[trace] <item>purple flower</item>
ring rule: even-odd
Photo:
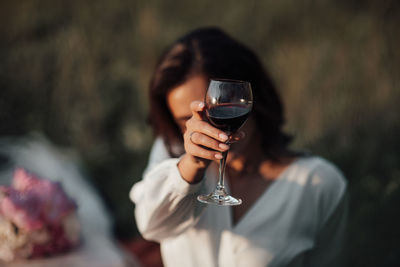
[[[6,192],[4,196],[0,200],[0,213],[5,217],[11,220],[15,225],[28,231],[36,230],[41,228],[45,224],[41,218],[41,212],[40,201],[36,195],[29,191],[25,192],[21,192],[16,190],[12,188],[6,188],[6,190],[2,190],[2,192]]]

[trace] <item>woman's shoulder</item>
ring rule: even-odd
[[[320,156],[311,155],[309,156],[303,156],[299,158],[292,164],[291,168],[292,170],[289,174],[289,179],[294,179],[303,184],[307,184],[314,189],[318,189],[324,191],[325,193],[330,191],[335,192],[339,192],[343,193],[347,186],[347,182],[344,175],[341,171],[336,165]]]
[[[156,138],[153,143],[150,153],[148,163],[143,173],[145,174],[155,166],[157,165],[166,159],[169,159],[170,157],[165,144],[164,140],[160,137],[156,137]]]
[[[303,167],[301,168],[307,169],[311,171],[325,171],[330,173],[334,173],[342,175],[341,171],[339,169],[335,164],[328,160],[320,156],[314,155],[303,155],[298,158],[295,162],[297,165]]]

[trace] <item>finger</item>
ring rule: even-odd
[[[193,143],[191,142],[185,142],[185,151],[193,156],[203,159],[214,160],[218,159],[222,159],[222,153],[217,151],[209,150]]]
[[[202,113],[204,110],[204,106],[205,106],[203,102],[199,101],[194,101],[190,104],[190,108],[192,112],[193,117],[198,120],[202,120],[203,118]]]
[[[206,148],[214,150],[223,152],[228,150],[230,146],[222,142],[220,142],[208,136],[198,132],[192,132],[189,136],[190,141],[195,144],[198,145],[202,146]]]
[[[191,132],[197,132],[202,133],[217,140],[221,142],[226,142],[229,138],[227,134],[217,128],[214,127],[210,124],[208,122],[191,119],[189,119],[186,123],[186,128]]]

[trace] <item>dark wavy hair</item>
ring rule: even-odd
[[[155,68],[150,84],[150,106],[149,121],[155,134],[162,137],[167,146],[170,155],[176,157],[181,153],[173,152],[172,145],[183,145],[183,136],[170,111],[167,104],[167,95],[170,90],[182,84],[195,75],[203,75],[208,78],[232,79],[249,81],[252,87],[254,102],[251,116],[255,119],[257,127],[261,133],[263,150],[270,159],[278,159],[278,154],[285,150],[291,138],[281,130],[285,121],[282,103],[272,81],[254,52],[244,45],[234,39],[220,29],[212,27],[208,27],[195,30],[183,36],[174,43],[164,52]]]

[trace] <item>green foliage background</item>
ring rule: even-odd
[[[0,2],[0,136],[24,135],[32,131],[42,132],[59,146],[73,147],[79,151],[83,158],[92,181],[102,194],[116,221],[115,234],[122,239],[136,236],[132,207],[128,199],[129,187],[142,176],[153,137],[146,123],[147,105],[147,85],[156,60],[164,48],[178,37],[196,27],[214,25],[219,26],[255,50],[259,55],[276,82],[286,106],[287,114],[287,131],[296,135],[294,148],[306,148],[335,162],[343,171],[349,182],[351,203],[348,247],[351,266],[397,266],[400,261],[400,215],[398,209],[400,198],[400,144],[397,139],[399,135],[400,65],[400,2],[371,0],[309,0],[221,1],[201,0],[145,1],[101,0],[95,1],[5,0]]]

